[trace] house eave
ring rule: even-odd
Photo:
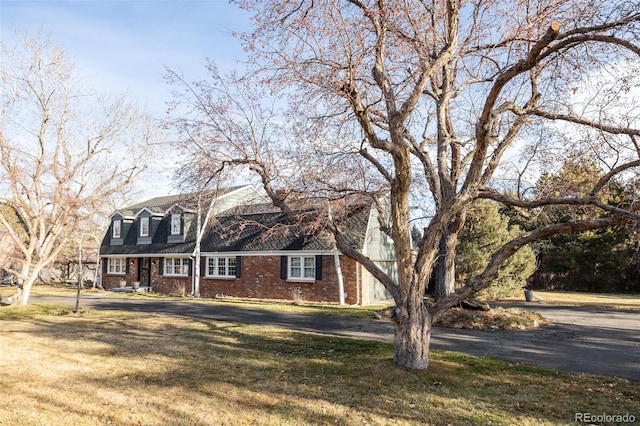
[[[141,209],[136,213],[135,218],[139,218],[142,213],[147,212],[153,217],[162,217],[165,215],[161,212],[155,212],[150,209],[146,207],[145,207]]]
[[[116,211],[108,217],[110,221],[117,215],[121,216],[123,220],[130,220],[132,221],[136,219],[137,215],[133,216],[125,214],[120,211]]]
[[[309,256],[322,255],[332,255],[335,253],[331,250],[279,250],[275,251],[239,251],[217,252],[201,252],[200,257],[233,256],[243,256],[247,257],[251,256],[255,257],[262,256],[280,256],[303,255]],[[125,257],[132,258],[159,257],[193,257],[193,252],[171,253],[147,252],[149,253],[123,254],[101,254],[101,258],[121,258]],[[339,255],[343,255],[340,251]]]
[[[198,210],[191,209],[180,204],[174,204],[167,209],[165,210],[164,215],[169,215],[171,211],[175,209],[176,208],[180,210],[184,213],[196,213],[197,211]]]

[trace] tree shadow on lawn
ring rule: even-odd
[[[464,352],[468,354],[486,356],[513,362],[530,363],[564,370],[622,377],[640,382],[639,354],[636,349],[640,341],[635,325],[637,312],[623,319],[625,325],[619,327],[617,321],[609,322],[609,328],[598,326],[599,318],[587,313],[589,320],[585,325],[560,324],[524,331],[486,331],[451,329],[436,327],[432,334],[431,348]],[[314,331],[339,336],[366,338],[386,342],[393,342],[393,326],[391,322],[362,318],[347,318],[332,316],[319,316],[233,306],[183,302],[149,301],[142,300],[138,302],[90,300],[96,309],[148,312],[158,312],[189,317],[255,324],[267,324],[302,331]],[[567,307],[575,315],[576,310]]]
[[[611,401],[616,401],[617,411],[630,412],[639,389],[637,384],[618,380],[598,377],[578,376],[551,370],[474,357],[451,352],[433,351],[430,369],[423,371],[405,371],[392,364],[393,347],[389,344],[250,325],[144,314],[115,315],[110,319],[102,312],[97,321],[90,315],[53,320],[42,317],[29,323],[28,332],[36,336],[49,336],[57,344],[53,354],[57,363],[70,364],[69,381],[84,384],[97,393],[81,406],[51,397],[42,401],[45,407],[90,416],[98,410],[91,405],[111,405],[111,417],[101,418],[114,424],[134,421],[133,413],[151,424],[153,419],[172,424],[232,424],[234,417],[246,423],[297,424],[447,424],[571,423],[575,412],[612,412]],[[91,361],[94,369],[72,370],[79,356]]]

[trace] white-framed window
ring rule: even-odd
[[[125,275],[126,271],[126,258],[108,258],[107,265],[107,273],[115,275]]]
[[[211,277],[236,277],[236,271],[237,265],[235,256],[231,257],[207,257],[207,261],[206,276]]]
[[[149,217],[144,217],[140,218],[140,236],[143,237],[149,236]]]
[[[121,238],[121,230],[122,224],[121,220],[115,219],[117,220],[113,220],[112,233],[112,238],[116,239]]]
[[[189,258],[164,258],[164,275],[183,276],[188,276],[189,272]]]
[[[177,235],[181,234],[181,214],[177,213],[175,213],[171,215],[171,235]]]
[[[315,260],[315,256],[291,256],[287,259],[289,260],[288,275],[288,279],[299,280],[315,280],[316,275]]]

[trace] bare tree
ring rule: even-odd
[[[19,249],[11,235],[6,231],[6,227],[2,226],[0,229],[0,264],[5,266],[1,272],[0,276],[9,283],[14,284],[15,282],[15,275],[5,272],[11,268],[15,269],[20,257]],[[15,234],[21,238],[25,238],[24,229],[13,209],[5,203],[1,203],[0,206],[0,215],[8,225],[12,227]]]
[[[190,84],[173,74],[183,85],[176,98],[184,117],[179,124],[186,147],[193,147],[192,163],[204,171],[208,162],[246,165],[258,174],[273,202],[287,212],[290,193],[313,195],[313,191],[330,188],[333,194],[354,190],[376,196],[385,188],[389,191],[388,231],[393,239],[399,272],[397,283],[348,243],[338,227],[330,225],[340,252],[360,262],[388,289],[395,301],[395,363],[409,369],[427,368],[432,321],[449,308],[489,285],[505,260],[526,244],[552,235],[606,227],[637,218],[634,202],[610,205],[602,201],[601,190],[612,177],[630,174],[640,165],[637,112],[629,97],[639,88],[640,40],[640,4],[636,1],[597,2],[586,0],[512,1],[396,0],[252,1],[236,2],[253,13],[255,31],[243,36],[255,69],[244,78],[228,78],[212,72],[210,81]],[[485,270],[458,288],[453,289],[455,247],[470,204],[478,198],[493,199],[511,208],[535,214],[543,206],[593,205],[605,216],[547,224],[518,236],[496,250]],[[550,165],[543,156],[560,157],[569,149],[599,158],[604,174],[587,195],[532,198],[517,190],[526,187],[522,178]],[[427,218],[417,256],[412,255],[410,219],[415,216]],[[442,291],[434,305],[424,304],[425,289],[437,267]],[[271,113],[267,102],[291,108],[286,114]],[[270,88],[259,95],[259,87]]]
[[[81,238],[82,233],[92,234],[95,230],[86,228],[94,216],[104,208],[111,198],[127,189],[138,174],[142,171],[148,143],[153,136],[154,128],[150,119],[122,98],[111,99],[82,89],[81,83],[76,80],[74,67],[66,58],[63,51],[41,35],[32,38],[20,33],[21,44],[13,49],[3,44],[1,69],[3,89],[0,108],[1,130],[0,136],[1,182],[6,204],[14,210],[25,233],[18,233],[4,217],[0,215],[0,223],[18,249],[19,257],[18,267],[2,266],[18,278],[19,284],[17,293],[12,299],[12,304],[27,304],[31,288],[41,271],[55,261],[68,240]]]

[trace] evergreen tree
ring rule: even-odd
[[[638,262],[635,226],[627,225],[609,229],[604,229],[574,234],[559,235],[539,242],[539,268],[531,279],[536,288],[552,289],[572,291],[605,292],[634,292],[638,290],[633,284],[637,280]],[[594,160],[570,158],[564,161],[560,170],[556,174],[546,173],[540,178],[536,185],[539,195],[548,197],[588,195],[589,188],[596,184],[602,175]],[[595,215],[603,218],[606,214],[593,206],[547,206],[541,210],[533,225],[578,219]],[[633,183],[625,186],[616,180],[611,180],[602,193],[606,202],[613,205],[633,199],[635,191]]]
[[[419,247],[420,243],[422,242],[423,234],[419,227],[417,225],[413,224],[411,228],[411,235],[413,246],[414,247]]]
[[[519,226],[515,225],[510,225],[508,217],[500,213],[500,205],[490,200],[477,200],[470,208],[465,225],[461,231],[456,260],[456,281],[460,286],[483,270],[489,262],[491,255],[502,245],[521,233]],[[509,259],[503,266],[498,275],[485,291],[485,295],[491,298],[500,298],[519,294],[529,277],[535,269],[536,259],[531,247],[525,246]]]

